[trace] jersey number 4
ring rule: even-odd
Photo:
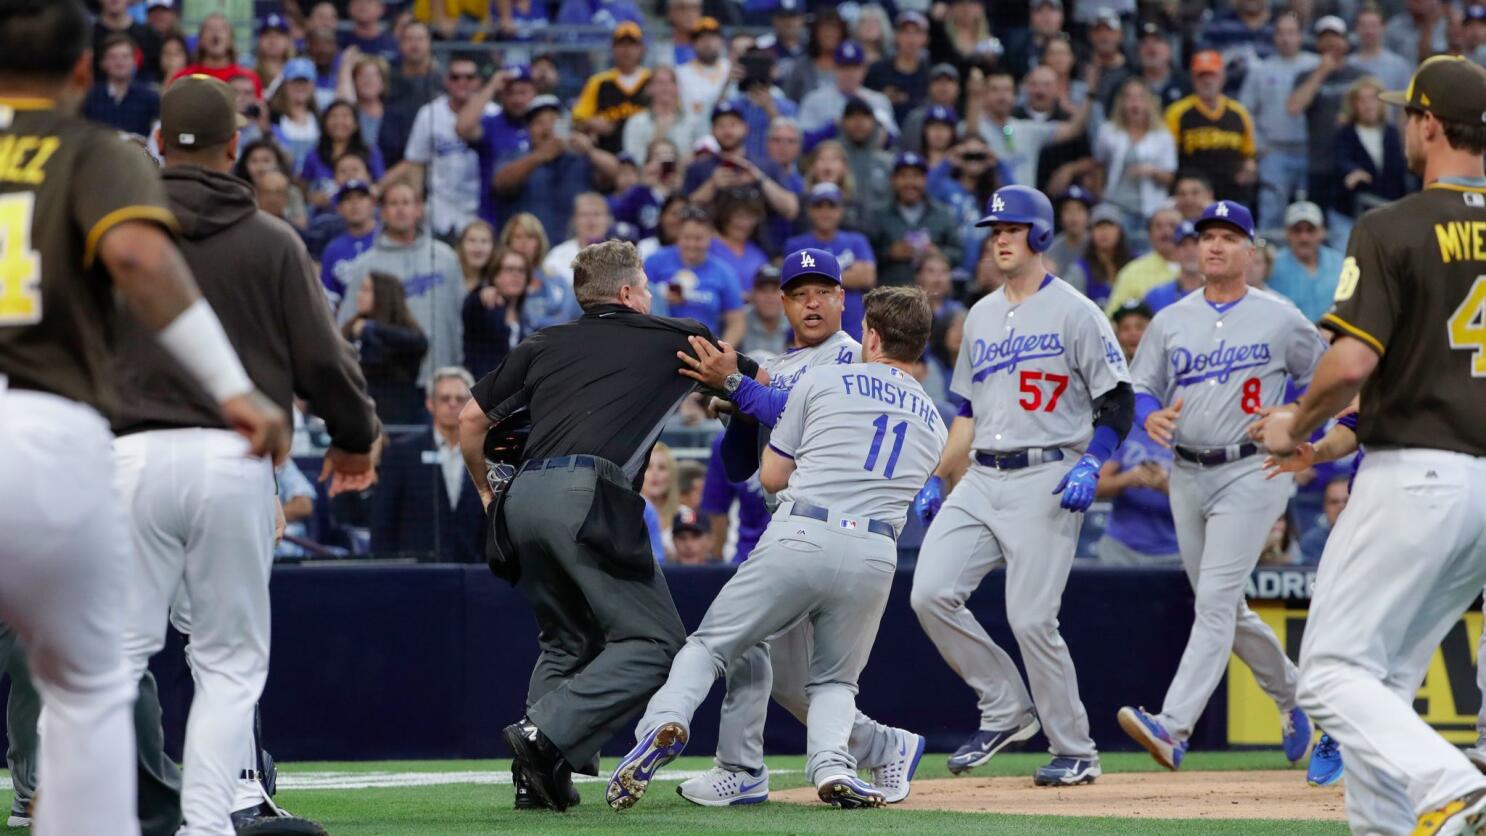
[[[889,419],[887,414],[883,414],[873,421],[873,425],[876,429],[866,460],[863,466],[866,471],[874,471],[881,452],[882,446],[888,432]],[[893,426],[891,430],[894,437],[894,442],[883,471],[884,478],[892,478],[906,438],[908,423],[905,419]]]
[[[1475,279],[1464,300],[1446,322],[1451,349],[1475,351],[1471,362],[1471,376],[1476,377],[1486,377],[1486,274]]]
[[[1069,384],[1069,376],[1028,370],[1023,370],[1020,375],[1019,389],[1023,396],[1018,401],[1024,410],[1052,412]],[[1037,383],[1044,381],[1053,385],[1051,396],[1047,399],[1045,407],[1043,401],[1043,388]]]
[[[12,326],[34,324],[42,319],[41,278],[41,261],[39,253],[31,248],[30,234],[35,198],[34,193],[25,192],[0,196],[0,326]]]

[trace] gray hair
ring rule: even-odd
[[[474,386],[475,381],[471,373],[461,366],[445,366],[437,369],[432,372],[427,385],[427,398],[434,399],[437,385],[444,380],[456,379],[461,381],[468,390]]]
[[[798,120],[792,117],[780,115],[773,118],[769,123],[766,135],[771,134],[778,128],[785,127],[792,129],[803,138],[803,131]]]
[[[573,283],[575,295],[581,307],[586,310],[593,305],[617,300],[621,288],[645,282],[644,265],[635,246],[627,241],[611,240],[583,247],[573,261],[574,278]]]

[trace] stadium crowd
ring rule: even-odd
[[[842,327],[859,338],[862,293],[876,286],[916,283],[931,296],[937,321],[918,375],[948,418],[959,406],[947,388],[969,307],[1001,281],[976,222],[989,195],[1002,184],[1030,184],[1053,196],[1060,229],[1046,266],[1107,308],[1128,357],[1153,314],[1202,284],[1192,221],[1216,196],[1252,205],[1267,242],[1250,283],[1289,297],[1313,322],[1328,310],[1354,218],[1416,186],[1378,93],[1403,88],[1420,60],[1444,52],[1486,62],[1486,4],[1437,0],[1217,0],[1071,0],[827,3],[810,0],[518,0],[98,0],[95,85],[84,112],[150,144],[163,88],[187,73],[211,74],[235,88],[242,120],[237,174],[253,185],[261,208],[295,227],[319,267],[325,292],[395,439],[372,495],[329,504],[290,461],[278,480],[291,534],[280,554],[365,553],[478,561],[480,512],[458,457],[457,418],[473,384],[531,332],[578,317],[570,264],[580,246],[613,237],[635,241],[645,258],[659,313],[693,318],[755,358],[787,351],[790,330],[780,305],[777,259],[798,247],[820,247],[838,256],[848,297]],[[767,519],[758,482],[729,483],[712,460],[717,423],[692,401],[653,453],[643,489],[656,556],[680,564],[742,560]],[[1177,550],[1166,494],[1171,455],[1137,427],[1107,467],[1079,554],[1115,565],[1176,564]],[[1346,462],[1300,473],[1290,513],[1276,523],[1263,565],[1314,564],[1346,497]],[[302,415],[301,451],[314,446],[315,418]]]

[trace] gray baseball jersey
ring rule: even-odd
[[[796,384],[768,444],[777,452],[795,459],[797,467],[779,498],[824,506],[836,513],[886,521],[901,530],[910,503],[936,467],[948,434],[936,406],[914,378],[886,364],[868,363],[847,366],[827,366],[810,369]]]
[[[1152,395],[1169,407],[1180,396],[1185,401],[1175,429],[1174,443],[1195,447],[1220,447],[1245,441],[1245,433],[1262,407],[1284,403],[1287,379],[1306,386],[1327,346],[1314,325],[1290,302],[1277,294],[1251,288],[1239,301],[1219,305],[1208,302],[1203,293],[1192,293],[1159,312],[1150,324],[1131,363],[1136,393]]]
[[[861,345],[844,331],[838,331],[819,344],[797,349],[791,349],[784,354],[775,356],[762,365],[770,377],[769,387],[778,389],[791,390],[808,369],[825,365],[840,365],[861,362]],[[758,435],[758,448],[761,461],[764,448],[770,440],[772,428],[761,424]],[[780,500],[776,494],[765,491],[765,503],[769,511],[776,510]]]
[[[1001,288],[976,304],[967,316],[962,343],[950,389],[971,402],[975,422],[974,447],[979,450],[1006,452],[1032,448],[1085,447],[1092,434],[1093,401],[1131,378],[1108,318],[1098,306],[1065,281],[1049,276],[1036,294],[1013,306]]]

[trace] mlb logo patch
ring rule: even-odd
[[[856,530],[858,527],[858,521],[851,519],[842,519],[838,521],[840,527],[845,530]]]

